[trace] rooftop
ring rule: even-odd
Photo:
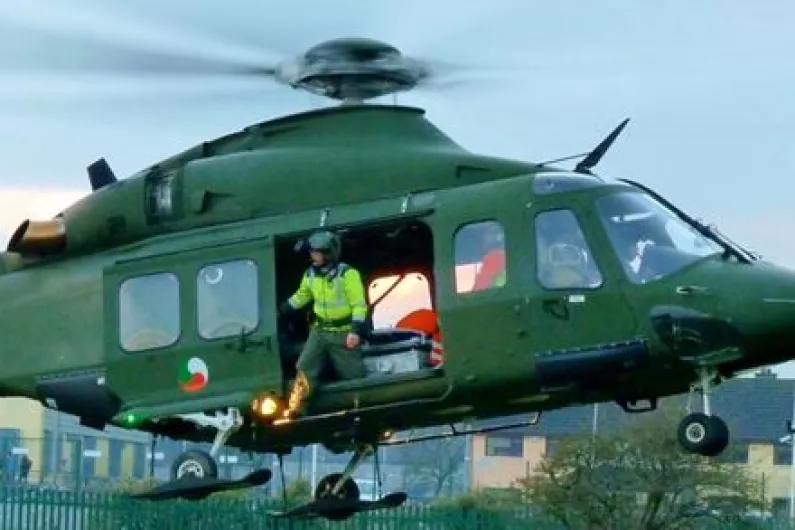
[[[751,377],[732,379],[713,389],[711,403],[712,412],[726,421],[731,431],[733,441],[742,442],[776,441],[786,434],[787,421],[793,417],[793,398],[795,394],[795,380],[778,378],[770,369],[764,369]],[[528,436],[547,436],[551,437],[577,435],[592,430],[595,415],[599,431],[619,429],[621,422],[634,415],[629,415],[615,403],[603,403],[596,407],[589,405],[572,407],[543,413],[539,423],[533,426],[497,431],[503,434],[520,434]],[[510,416],[477,422],[474,427],[480,428],[522,421],[522,416]],[[660,400],[659,405],[681,406],[683,414],[688,395],[680,395]],[[700,410],[700,397],[695,395],[692,402],[694,411]],[[645,418],[657,412],[636,415]]]

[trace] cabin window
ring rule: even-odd
[[[603,278],[575,214],[571,210],[559,209],[539,213],[535,218],[536,255],[537,277],[541,285],[547,289],[593,289],[602,285]]]
[[[125,350],[133,352],[165,347],[176,343],[179,338],[181,329],[180,312],[180,287],[178,277],[171,273],[158,273],[128,279],[121,284],[119,292],[119,337],[121,345]]]
[[[494,457],[513,457],[522,458],[524,453],[523,448],[524,437],[520,435],[486,435],[485,440],[485,456]]]
[[[372,313],[373,324],[375,328],[394,328],[400,320],[410,313],[420,309],[432,309],[429,283],[426,277],[420,273],[413,272],[405,275],[393,275],[376,278],[368,285],[368,298],[371,304],[375,304]]]
[[[667,208],[648,195],[636,192],[621,192],[602,197],[596,200],[596,209],[616,254],[630,281],[637,283],[644,283],[668,276],[697,261],[720,253],[722,249],[715,243],[705,237]]]
[[[506,281],[505,237],[503,226],[498,222],[493,220],[488,220],[465,225],[458,229],[455,235],[455,281],[457,293],[466,293],[503,287]]]
[[[244,331],[249,332],[257,327],[259,320],[259,295],[257,267],[252,260],[238,260],[208,265],[200,269],[197,276],[197,324],[199,335],[206,340],[239,335]]]

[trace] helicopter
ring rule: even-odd
[[[4,396],[23,396],[80,418],[81,424],[101,430],[109,424],[181,440],[212,443],[211,451],[186,451],[173,462],[171,481],[139,496],[146,499],[203,498],[217,491],[262,485],[273,477],[267,468],[235,481],[219,479],[215,457],[223,446],[282,457],[296,447],[318,443],[335,453],[354,452],[348,467],[319,480],[311,503],[276,515],[345,519],[358,512],[402,505],[407,495],[397,491],[375,500],[361,500],[353,472],[380,447],[539,423],[543,412],[579,404],[615,401],[629,414],[655,410],[660,398],[684,393],[701,394],[701,411],[686,411],[676,435],[687,452],[713,458],[728,446],[729,427],[710,406],[710,389],[744,371],[794,358],[795,273],[763,260],[637,181],[600,176],[592,171],[628,123],[626,119],[591,151],[546,162],[513,160],[466,151],[414,107],[368,103],[372,99],[414,89],[435,77],[434,65],[404,56],[396,47],[374,39],[342,38],[320,43],[293,61],[274,67],[229,67],[229,71],[269,77],[285,85],[338,101],[339,105],[275,118],[197,145],[120,180],[103,157],[87,167],[91,193],[48,220],[24,219],[0,256],[0,295],[6,317],[0,325],[5,341],[0,383]],[[309,333],[308,319],[279,317],[276,307],[294,291],[308,264],[304,241],[319,228],[341,237],[344,261],[355,266],[366,280],[425,277],[443,339],[443,362],[431,363],[432,337],[421,330],[371,327],[361,348],[368,372],[364,378],[343,381],[329,373],[305,415],[284,418],[298,354]],[[478,282],[485,256],[495,250],[502,258],[502,282]],[[483,419],[523,414],[525,420],[488,429],[456,427]],[[452,433],[406,438],[394,434],[417,428],[449,425]],[[382,297],[369,298],[371,314]],[[571,171],[559,163],[580,160]]]

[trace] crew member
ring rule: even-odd
[[[438,316],[434,310],[424,308],[413,311],[406,315],[397,322],[395,326],[398,329],[408,329],[415,330],[430,336],[432,340],[432,347],[430,359],[431,366],[436,367],[442,364],[444,357],[444,351],[442,343],[442,337],[439,325]]]
[[[299,415],[304,404],[311,396],[322,372],[330,359],[338,375],[343,379],[365,377],[366,369],[359,348],[364,331],[367,311],[364,286],[359,272],[347,264],[339,261],[341,250],[341,242],[335,234],[325,231],[311,234],[308,243],[312,263],[305,273],[296,292],[279,307],[282,313],[299,309],[313,303],[313,322],[309,336],[296,364],[297,376],[289,398],[288,407],[285,416]]]

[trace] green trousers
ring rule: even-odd
[[[361,378],[367,375],[361,352],[358,347],[353,349],[347,348],[346,341],[349,331],[330,331],[313,327],[297,362],[296,368],[306,376],[308,387],[306,397],[308,398],[313,392],[319,380],[321,373],[330,361],[341,379],[350,379]]]

